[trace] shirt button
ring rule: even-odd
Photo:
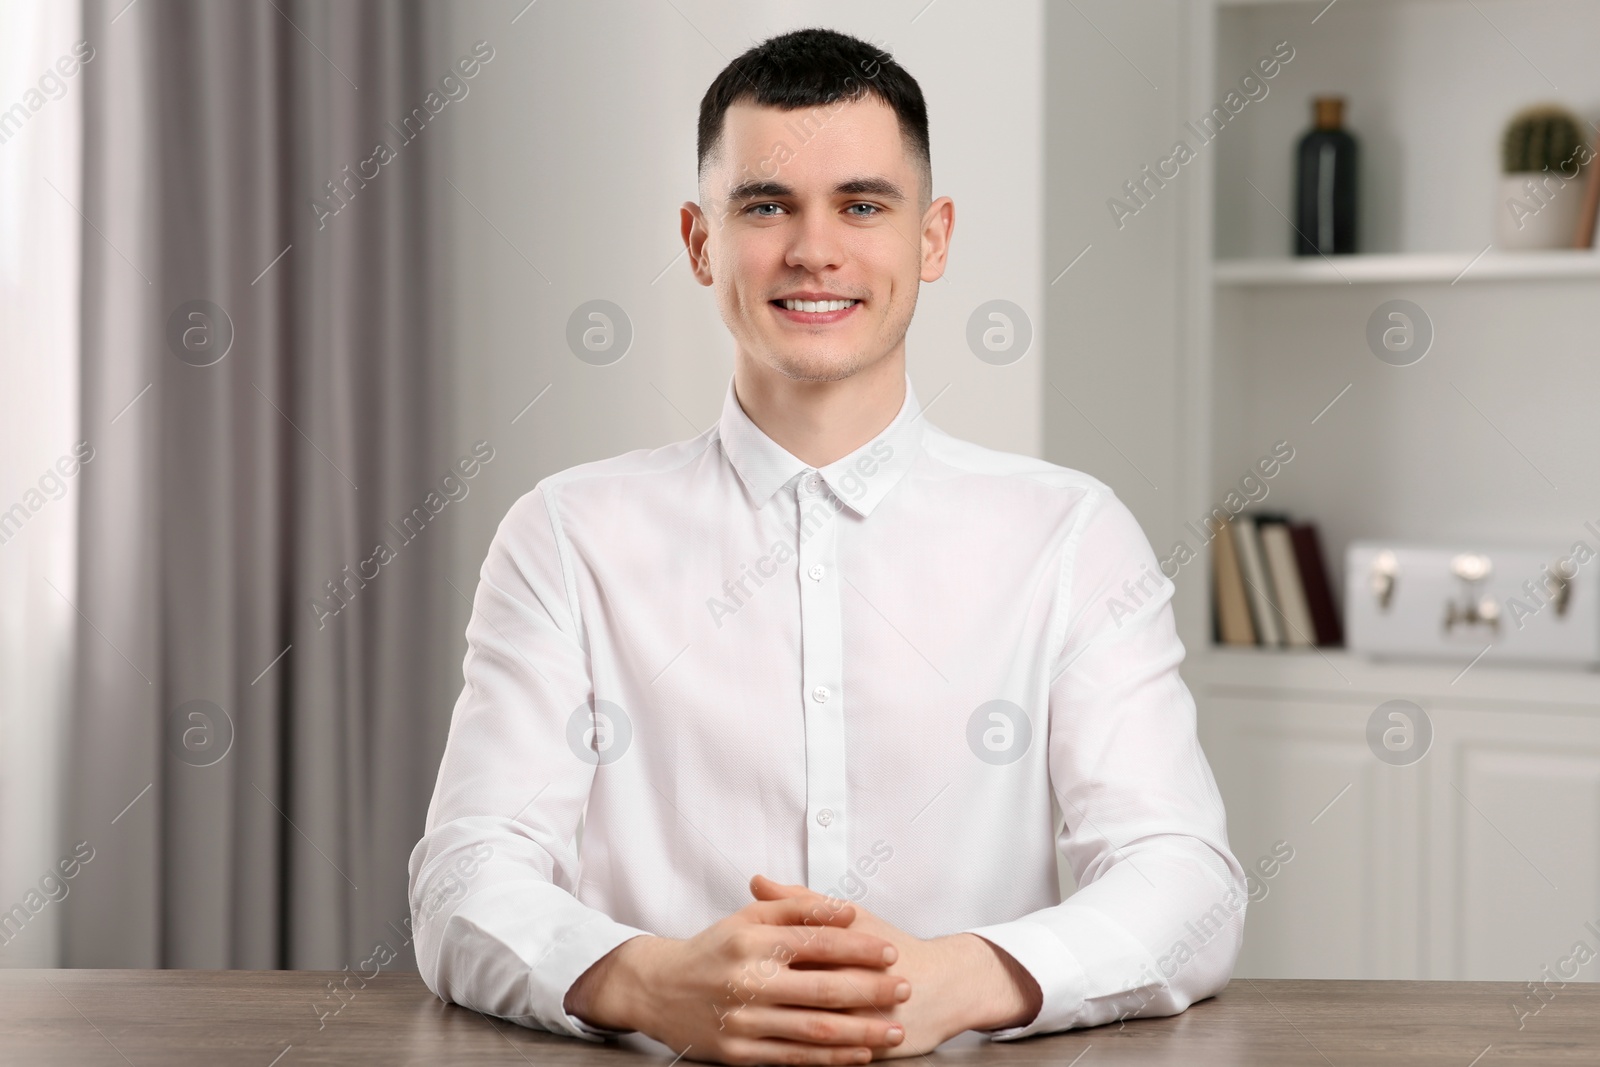
[[[819,475],[812,473],[805,478],[804,484],[805,488],[808,492],[815,493],[820,489],[822,483]]]
[[[818,811],[816,817],[819,824],[825,827],[830,825],[833,820],[834,814],[830,808],[823,808]]]
[[[829,689],[825,686],[818,686],[813,689],[812,694],[814,700],[819,703],[825,703],[828,699],[830,695]]]
[[[808,571],[810,577],[814,580],[820,581],[823,577],[825,573],[825,569],[823,565],[819,564],[815,564]]]

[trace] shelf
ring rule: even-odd
[[[1600,673],[1586,668],[1516,663],[1492,663],[1493,651],[1463,672],[1472,657],[1464,656],[1460,662],[1413,659],[1376,659],[1341,648],[1307,649],[1233,648],[1209,645],[1190,651],[1181,670],[1187,682],[1213,695],[1280,697],[1315,694],[1318,698],[1364,702],[1400,697],[1420,698],[1443,705],[1471,706],[1480,702],[1589,714],[1600,712]]]
[[[1218,8],[1226,9],[1230,8],[1315,6],[1323,10],[1333,7],[1340,0],[1213,0]],[[1464,7],[1471,0],[1455,0]],[[1378,0],[1368,0],[1369,4]],[[1380,0],[1386,3],[1392,0]]]
[[[1600,277],[1600,255],[1592,250],[1565,249],[1516,252],[1487,252],[1475,259],[1472,253],[1359,254],[1328,257],[1287,257],[1220,260],[1213,264],[1213,282],[1219,286],[1248,287],[1333,284],[1337,285],[1400,282],[1467,282],[1497,280]]]
[[[1207,514],[1277,440],[1293,442],[1297,456],[1265,505],[1315,520],[1335,588],[1351,541],[1380,536],[1428,544],[1558,542],[1591,517],[1582,501],[1600,499],[1600,466],[1582,461],[1600,446],[1600,374],[1592,357],[1594,297],[1600,293],[1600,249],[1517,250],[1495,236],[1501,193],[1500,139],[1511,113],[1549,91],[1517,50],[1561,84],[1557,97],[1591,120],[1585,101],[1600,100],[1600,67],[1581,48],[1600,31],[1600,2],[1574,0],[1207,0],[1194,6],[1189,83],[1179,109],[1190,122],[1209,114],[1280,41],[1296,47],[1270,83],[1191,163],[1201,180],[1183,209],[1183,381],[1196,385],[1182,400],[1180,518]],[[1365,701],[1403,695],[1452,703],[1580,709],[1600,719],[1600,671],[1497,663],[1495,650],[1457,679],[1466,663],[1372,660],[1346,652],[1207,651],[1214,625],[1214,594],[1208,590],[1185,603],[1179,629],[1191,654],[1183,674],[1222,699]],[[1362,159],[1362,254],[1326,257],[1292,255],[1296,148],[1309,123],[1308,100],[1319,94],[1344,95]],[[1385,302],[1402,297],[1424,305],[1435,354],[1409,371],[1370,355],[1367,333]]]
[[[1314,4],[1323,9],[1330,8],[1339,0],[1282,0],[1214,0],[1217,8],[1269,7],[1274,6],[1280,7],[1291,6],[1309,6]]]

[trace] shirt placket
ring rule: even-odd
[[[815,470],[806,470],[796,482],[797,526],[802,638],[802,700],[805,724],[807,794],[807,886],[822,893],[835,892],[848,868],[846,853],[846,784],[840,576],[836,565],[839,517],[830,500],[827,485]]]

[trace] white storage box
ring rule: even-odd
[[[1592,666],[1600,662],[1600,598],[1595,587],[1600,580],[1600,564],[1585,542],[1573,544],[1578,553],[1522,548],[1451,547],[1360,541],[1352,543],[1346,553],[1345,618],[1348,648],[1373,656],[1444,658],[1465,663],[1489,647],[1483,661],[1518,661]]]

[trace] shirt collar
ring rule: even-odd
[[[911,468],[921,444],[923,429],[922,409],[907,374],[903,406],[889,425],[873,439],[832,464],[816,469],[831,492],[844,504],[865,518]],[[762,508],[779,489],[812,468],[767,436],[742,410],[731,378],[717,429],[723,451],[743,482],[756,508]]]

